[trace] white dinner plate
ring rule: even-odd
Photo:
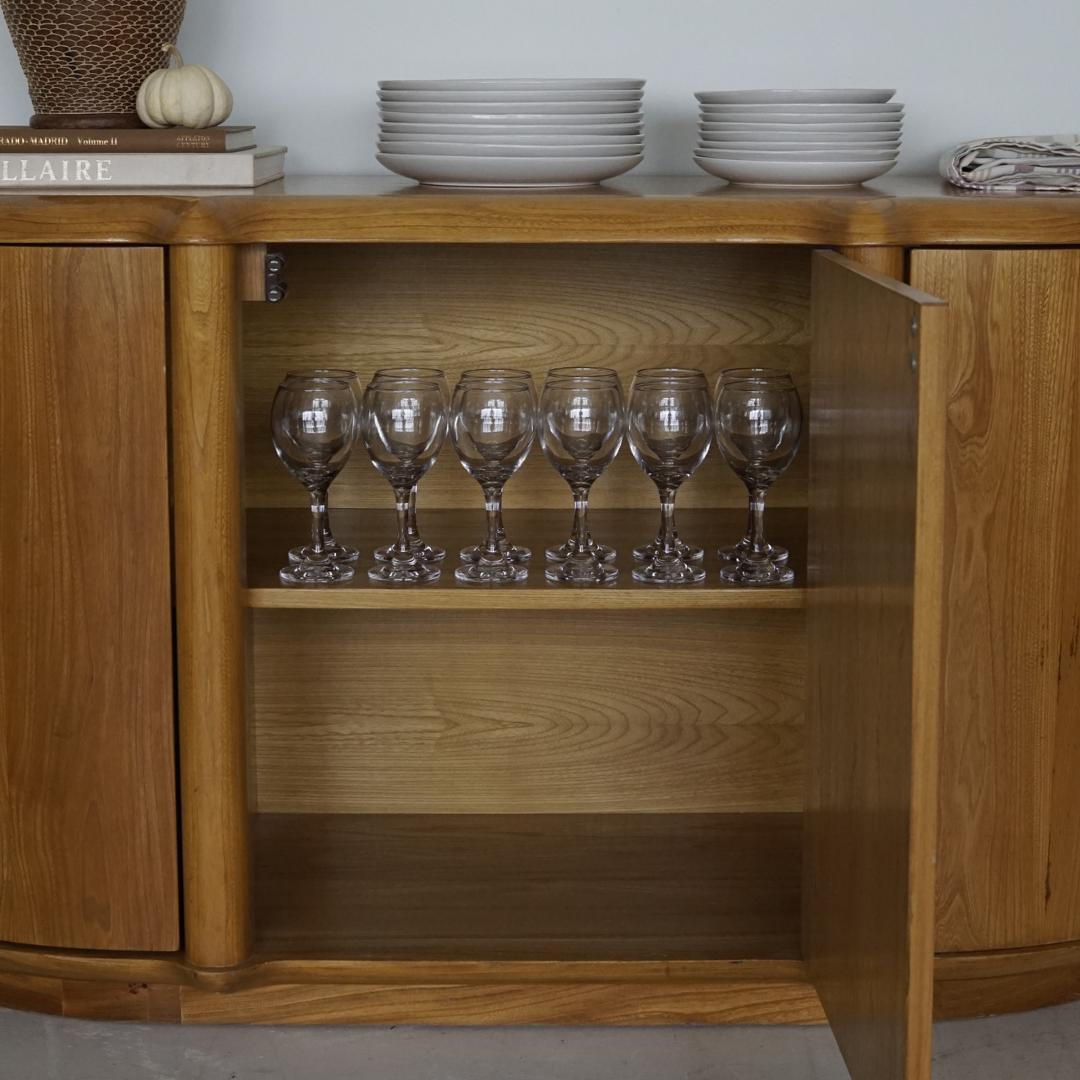
[[[746,131],[766,133],[805,132],[823,133],[842,132],[857,134],[884,132],[900,132],[902,128],[902,120],[859,123],[792,123],[718,122],[702,121],[699,126],[702,131],[731,132]]]
[[[860,133],[842,132],[817,132],[795,129],[791,131],[779,133],[754,130],[744,131],[701,131],[699,137],[702,142],[711,143],[729,143],[740,142],[750,144],[759,143],[763,144],[793,142],[847,144],[862,146],[883,143],[899,144],[901,133],[879,132]]]
[[[433,90],[479,92],[489,91],[493,92],[554,89],[580,91],[603,90],[642,90],[645,84],[645,79],[583,79],[561,78],[512,78],[508,79],[483,79],[383,80],[378,82],[379,89],[388,91],[409,90]]]
[[[511,114],[534,115],[596,114],[613,115],[639,112],[641,102],[636,99],[627,101],[605,102],[564,102],[544,100],[525,102],[475,101],[467,103],[432,102],[391,102],[379,103],[380,110],[384,116],[416,114],[453,115],[488,115]]]
[[[384,133],[391,133],[425,135],[443,134],[471,137],[475,135],[512,136],[527,134],[531,136],[574,136],[635,137],[641,134],[643,126],[640,122],[632,123],[553,125],[486,124],[482,125],[460,124],[431,124],[382,122],[379,129]]]
[[[381,153],[376,155],[378,161],[392,172],[429,184],[448,186],[489,187],[558,187],[591,185],[629,171],[642,161],[642,155],[622,157],[568,158],[485,158]]]
[[[700,112],[703,117],[720,118],[764,119],[777,115],[791,115],[803,117],[876,117],[902,115],[904,104],[890,102],[878,104],[826,104],[726,105],[700,105]]]
[[[830,138],[806,139],[793,135],[785,140],[772,137],[764,139],[748,139],[739,135],[728,138],[709,138],[702,136],[699,140],[699,145],[710,148],[762,150],[818,147],[854,151],[897,149],[900,145],[900,139],[861,140],[852,142]]]
[[[623,147],[634,152],[643,145],[643,137],[639,135],[610,136],[602,135],[535,135],[516,133],[512,135],[469,135],[436,133],[419,135],[408,133],[380,132],[380,141],[398,144],[411,144],[419,142],[436,143],[450,143],[476,145],[506,145],[511,144],[555,147],[560,146],[570,146]]]
[[[695,161],[704,171],[733,183],[757,186],[780,187],[798,187],[853,186],[876,178],[886,173],[894,166],[894,162],[843,163],[833,162],[794,162],[726,161],[695,156]]]
[[[504,103],[542,101],[567,102],[597,102],[603,105],[610,102],[642,101],[642,91],[585,91],[563,90],[513,91],[498,92],[484,91],[474,93],[459,91],[401,91],[379,90],[378,99],[383,102],[436,102],[462,104],[469,104],[474,101],[496,101]]]
[[[614,123],[629,123],[640,125],[644,119],[639,111],[618,116],[609,114],[462,114],[457,116],[444,114],[418,113],[383,114],[381,123],[410,123],[426,125],[449,123],[457,123],[474,126],[498,125],[520,127],[536,125],[553,126],[569,129],[579,124],[592,126]]]
[[[899,157],[899,151],[829,151],[818,149],[782,151],[726,150],[708,149],[697,147],[694,152],[695,156],[725,160],[760,161],[792,161],[815,160],[825,162],[851,162],[894,161]]]
[[[895,89],[831,89],[805,90],[754,90],[698,92],[694,95],[701,104],[766,104],[789,103],[814,104],[871,104],[888,102],[896,93]]]
[[[470,157],[541,158],[564,157],[625,157],[641,153],[641,147],[563,146],[535,146],[504,144],[495,146],[470,143],[442,143],[412,142],[402,143],[379,141],[378,148],[381,153]]]

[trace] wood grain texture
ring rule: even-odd
[[[945,723],[942,730],[938,885],[938,949],[948,951],[1012,948],[1080,938],[1080,577],[1076,574],[1080,550],[1080,250],[938,251],[912,253],[912,282],[948,299],[954,312],[949,339],[945,647]]]
[[[258,809],[265,812],[449,813],[796,811],[802,807],[802,740],[806,653],[803,613],[795,611],[752,612],[440,612],[256,611],[254,615],[254,727]]]
[[[246,501],[248,506],[307,506],[305,494],[274,454],[268,421],[274,393],[284,373],[299,367],[332,366],[356,369],[365,385],[377,367],[407,364],[441,366],[453,383],[463,369],[494,366],[524,367],[533,371],[539,388],[551,366],[592,365],[616,368],[628,393],[634,371],[645,366],[676,365],[702,367],[713,382],[721,369],[734,366],[779,366],[793,371],[805,398],[808,391],[809,252],[799,248],[638,245],[449,245],[301,246],[288,249],[290,293],[284,304],[248,305],[244,314]],[[506,489],[506,506],[560,507],[569,505],[569,489],[537,447]],[[657,492],[624,445],[619,456],[592,489],[594,506],[655,507]],[[746,492],[715,449],[679,493],[680,506],[746,506]],[[336,505],[392,508],[392,491],[361,445],[333,486]],[[478,485],[461,467],[448,441],[421,488],[424,506],[453,508],[477,504]],[[805,458],[800,456],[770,494],[770,505],[805,505]]]
[[[905,248],[896,246],[840,246],[837,251],[842,256],[884,276],[900,281],[906,280],[905,266],[907,253]]]
[[[163,255],[159,249],[33,248],[0,248],[0,461],[0,862],[0,939],[39,945],[106,949],[171,949],[179,946],[172,665]]]
[[[259,814],[255,824],[256,959],[541,960],[642,960],[799,959],[800,814],[736,814],[587,814],[439,815]]]
[[[239,245],[236,250],[237,268],[237,299],[241,301],[254,302],[266,302],[265,273],[265,260],[268,246],[264,243]]]
[[[420,519],[424,539],[449,553],[439,580],[423,587],[388,588],[369,579],[365,570],[376,561],[370,553],[396,535],[396,513],[384,510],[335,510],[331,518],[335,536],[362,552],[353,581],[330,588],[299,588],[281,585],[279,574],[288,550],[305,539],[310,530],[310,511],[298,509],[257,509],[247,511],[249,545],[247,604],[254,608],[396,610],[546,610],[801,609],[805,604],[805,510],[770,509],[768,524],[769,539],[788,548],[797,584],[774,588],[748,588],[721,581],[717,546],[735,543],[746,527],[745,511],[685,510],[676,517],[681,538],[706,548],[702,564],[709,574],[704,582],[685,588],[662,588],[633,581],[633,548],[655,537],[659,524],[657,510],[591,510],[590,531],[596,538],[617,548],[619,577],[606,588],[564,588],[546,581],[543,551],[566,540],[572,524],[572,508],[561,511],[511,510],[504,517],[509,536],[535,553],[527,581],[508,587],[484,589],[457,582],[453,575],[461,548],[476,544],[484,535],[484,510],[425,510]]]
[[[439,192],[393,176],[295,176],[248,191],[211,195],[180,191],[116,195],[19,193],[0,193],[0,243],[93,243],[206,244],[280,242],[691,242],[792,243],[817,246],[1080,244],[1080,206],[1068,195],[1041,195],[1037,198],[993,199],[952,187],[939,177],[887,177],[852,189],[764,191],[728,186],[708,176],[658,177],[633,173],[591,189],[576,191]]]
[[[246,956],[250,932],[248,878],[249,862],[246,781],[244,583],[240,409],[239,330],[235,251],[227,247],[183,247],[170,251],[172,360],[172,423],[174,454],[174,520],[176,585],[177,684],[179,705],[186,950],[194,963],[207,967],[235,965]]]
[[[813,271],[813,388],[808,625],[810,648],[803,951],[853,1080],[927,1080],[930,1068],[936,766],[939,678],[946,306],[832,253],[816,253]]]

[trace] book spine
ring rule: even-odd
[[[228,131],[221,129],[192,130],[188,129],[132,130],[116,129],[112,131],[88,130],[60,130],[8,129],[0,128],[0,153],[15,151],[43,154],[98,153],[168,153],[227,152]],[[240,141],[245,149],[255,144],[252,138],[242,137]]]

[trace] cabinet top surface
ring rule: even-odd
[[[537,191],[426,188],[393,176],[295,176],[248,191],[118,191],[57,194],[0,190],[0,243],[128,243],[159,244],[289,242],[753,242],[841,246],[886,245],[1080,245],[1080,198],[1074,195],[974,193],[955,188],[936,177],[896,177],[849,189],[760,189],[735,187],[703,175],[699,177],[627,176],[593,188]]]

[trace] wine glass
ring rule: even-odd
[[[372,382],[389,382],[419,379],[437,382],[446,401],[449,401],[449,389],[445,374],[442,370],[434,367],[412,366],[414,367],[391,367],[378,369],[373,376]],[[442,562],[445,557],[445,550],[425,543],[419,535],[416,516],[416,502],[417,490],[415,486],[410,493],[408,517],[408,533],[411,546],[425,562]],[[386,545],[375,550],[374,555],[377,561],[390,561],[393,545]]]
[[[609,381],[619,390],[620,399],[622,395],[618,374],[614,369],[582,366],[566,366],[551,369],[547,374],[546,386],[558,381],[572,380],[577,378],[602,379]],[[546,549],[545,556],[549,562],[564,562],[574,551],[574,539],[572,535],[565,543]],[[598,544],[590,535],[587,540],[589,551],[596,553],[603,562],[613,562],[616,557],[615,549],[607,545]]]
[[[324,377],[292,378],[282,381],[276,393],[272,408],[271,427],[275,450],[284,465],[306,488],[311,499],[312,521],[311,543],[301,549],[299,561],[282,568],[279,573],[280,580],[286,585],[323,585],[350,580],[355,574],[352,566],[335,558],[325,547],[328,487],[347,462],[358,435],[357,404],[348,381]]]
[[[794,382],[789,372],[777,368],[761,367],[743,367],[727,369],[721,372],[717,387],[717,400],[724,385],[730,382],[743,381],[759,381],[794,386]],[[748,515],[747,529],[742,539],[732,546],[720,549],[718,553],[720,559],[729,562],[735,561],[752,548],[753,515],[751,510]],[[769,544],[770,557],[777,566],[787,565],[789,553],[783,546]]]
[[[500,367],[496,368],[465,370],[460,376],[459,383],[479,380],[485,382],[492,380],[504,379],[513,383],[524,382],[529,386],[530,392],[534,394],[534,386],[532,373],[526,369],[508,368]],[[508,541],[503,524],[501,505],[498,514],[498,529],[500,548],[506,552],[512,563],[527,564],[531,558],[531,549],[514,545]],[[483,544],[466,547],[460,551],[460,557],[463,563],[476,563],[482,558]]]
[[[329,378],[339,379],[348,383],[353,392],[357,407],[357,418],[359,423],[359,407],[363,394],[363,388],[355,371],[349,369],[325,368],[315,368],[289,372],[285,381],[292,379]],[[331,557],[340,562],[356,563],[360,553],[357,548],[339,543],[332,534],[329,515],[329,507],[324,518],[323,548]],[[290,562],[297,563],[302,562],[304,546],[299,546],[290,550],[288,556]]]
[[[633,576],[637,581],[664,584],[680,584],[702,581],[706,571],[686,558],[679,550],[674,522],[674,504],[678,488],[703,462],[711,445],[712,421],[708,385],[702,372],[696,371],[693,377],[684,369],[678,374],[643,375],[635,379],[629,410],[628,435],[632,453],[639,465],[658,487],[662,511],[659,547],[648,561],[634,569]]]
[[[639,379],[661,379],[686,380],[695,383],[704,374],[698,369],[671,367],[641,368],[636,372],[631,388],[631,394]],[[662,548],[662,537],[658,534],[656,538],[649,543],[633,549],[633,558],[638,562],[645,563],[652,559]],[[678,554],[684,561],[701,562],[704,556],[704,549],[695,545],[690,545],[681,540],[676,533],[675,544]]]
[[[513,379],[500,375],[486,378],[480,373],[470,373],[458,383],[451,407],[450,434],[462,465],[480,484],[484,493],[487,516],[486,536],[477,561],[467,561],[455,571],[455,577],[461,582],[497,584],[524,580],[529,575],[526,567],[514,562],[511,556],[512,547],[500,533],[502,494],[505,483],[524,462],[535,437],[535,401],[531,380]]]
[[[388,480],[394,490],[399,532],[389,560],[380,562],[367,573],[372,581],[408,583],[434,581],[440,576],[439,567],[425,561],[412,545],[408,530],[408,516],[411,491],[435,461],[445,438],[447,427],[447,409],[445,397],[437,380],[403,379],[384,382],[373,381],[366,389],[363,404],[363,433],[373,464]]]
[[[624,438],[625,406],[617,376],[609,369],[577,368],[578,374],[550,373],[540,401],[541,445],[550,462],[571,487],[575,509],[574,527],[567,556],[546,570],[546,578],[551,581],[587,584],[613,581],[618,573],[617,568],[607,564],[589,533],[587,518],[589,492],[592,485],[617,454]]]
[[[728,464],[748,488],[752,530],[750,548],[740,553],[739,558],[721,569],[721,577],[727,581],[751,585],[789,584],[795,576],[792,570],[775,562],[764,536],[764,504],[767,489],[789,465],[798,449],[801,433],[801,405],[797,389],[781,380],[730,381],[721,386],[716,409],[717,443]]]

